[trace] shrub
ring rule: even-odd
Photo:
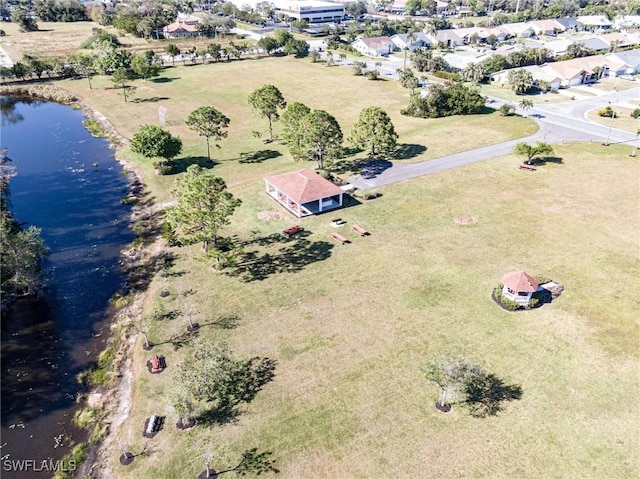
[[[528,310],[537,306],[540,300],[537,298],[531,298],[528,303],[527,306]]]
[[[175,173],[175,162],[171,161],[164,161],[158,162],[153,163],[154,168],[157,174],[162,175],[169,175]]]
[[[598,111],[598,114],[600,117],[615,118],[617,117],[617,115],[611,106],[606,106],[606,107]]]
[[[454,72],[438,71],[437,71],[433,73],[434,77],[450,80],[457,81],[461,81],[462,79],[460,75]]]
[[[512,116],[515,112],[515,108],[513,105],[507,104],[502,104],[498,110],[501,116]]]
[[[640,108],[637,108],[633,110],[633,112],[629,115],[635,119],[636,119],[640,118]]]
[[[515,311],[520,308],[519,304],[507,298],[503,297],[502,292],[504,285],[500,282],[495,289],[493,295],[495,299],[500,305],[506,309],[511,311]]]

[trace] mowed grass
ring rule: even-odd
[[[91,91],[85,79],[61,83],[108,116],[120,133],[129,138],[143,123],[157,123],[157,106],[167,107],[168,128],[185,140],[184,158],[204,156],[204,141],[185,128],[184,119],[193,108],[212,104],[232,119],[229,136],[214,153],[216,171],[243,202],[225,233],[236,236],[256,261],[218,273],[198,259],[199,246],[170,250],[178,256],[167,284],[172,294],[163,300],[158,294],[164,280],[154,279],[145,298],[147,312],[158,302],[174,312],[186,301],[196,303],[202,336],[226,340],[239,356],[265,355],[278,361],[275,378],[250,404],[241,407],[236,421],[221,426],[202,424],[189,431],[177,431],[170,415],[163,431],[148,442],[141,437],[144,420],[152,414],[168,414],[165,398],[175,366],[193,354],[189,343],[176,348],[167,341],[182,334],[188,322],[182,317],[155,323],[150,333],[155,353],[167,356],[168,370],[151,376],[144,366],[151,353],[144,352],[139,337],[133,355],[133,409],[117,436],[133,452],[147,451],[126,468],[111,454],[113,478],[161,478],[194,477],[204,468],[201,443],[212,442],[218,451],[213,465],[219,470],[236,464],[242,451],[252,447],[273,453],[282,478],[425,477],[580,477],[635,477],[640,464],[638,366],[638,233],[640,222],[637,160],[627,156],[628,148],[593,149],[593,145],[564,145],[554,147],[563,164],[546,164],[533,173],[516,170],[517,157],[500,158],[379,189],[383,196],[339,211],[348,224],[339,231],[353,242],[343,246],[331,240],[330,216],[262,222],[257,216],[261,211],[285,212],[264,193],[261,177],[312,164],[294,162],[280,143],[264,144],[250,133],[267,127],[245,104],[251,90],[269,81],[280,88],[289,102],[300,101],[335,114],[347,134],[359,111],[370,104],[384,107],[392,117],[403,143],[427,147],[407,161],[420,161],[534,132],[530,120],[493,115],[435,120],[410,119],[398,114],[409,95],[396,84],[353,78],[349,69],[325,67],[294,59],[262,59],[201,66],[181,66],[165,70],[160,82],[135,82],[137,103],[125,104],[106,78],[96,78]],[[507,404],[498,416],[476,420],[458,405],[446,416],[433,409],[438,389],[423,378],[420,368],[433,353],[463,354],[506,382],[523,388],[522,399]],[[548,276],[565,285],[565,292],[553,303],[526,313],[505,313],[491,301],[489,294],[504,272],[519,269]],[[124,149],[117,153],[135,163],[155,200],[167,200],[174,177],[156,177],[149,162]],[[279,232],[299,222],[307,233],[286,241]],[[259,162],[240,162],[265,149],[272,158]],[[349,229],[356,222],[373,233],[362,239]],[[457,216],[472,216],[477,223],[465,227],[454,222]],[[233,330],[218,326],[231,319],[238,324]]]
[[[147,299],[149,308],[157,300],[173,311],[185,300],[177,294],[190,288],[197,292],[185,299],[199,304],[202,335],[227,341],[239,356],[268,356],[278,361],[276,376],[231,424],[211,426],[201,424],[191,431],[177,431],[170,416],[164,430],[149,442],[149,455],[138,457],[131,466],[120,467],[114,454],[112,467],[118,478],[193,478],[204,468],[198,442],[211,441],[221,453],[214,462],[218,470],[234,464],[242,450],[252,447],[273,452],[281,477],[404,477],[479,477],[492,478],[533,477],[634,478],[639,467],[638,300],[639,163],[623,148],[573,144],[554,147],[563,164],[546,164],[533,173],[516,170],[517,157],[499,158],[383,188],[381,197],[338,212],[348,224],[338,231],[353,242],[342,246],[331,240],[330,216],[274,221],[258,221],[257,212],[281,209],[264,193],[260,181],[238,183],[232,191],[244,201],[227,232],[236,236],[257,259],[254,264],[218,273],[196,259],[199,247],[172,250],[179,256],[168,286],[175,294],[162,301],[158,295],[161,279],[151,285]],[[499,415],[478,420],[458,405],[446,416],[433,409],[438,389],[423,378],[420,368],[431,355],[442,352],[463,354],[509,384],[522,386],[523,398],[506,404]],[[143,366],[150,354],[142,351],[140,337],[134,352],[134,407],[119,436],[135,453],[145,447],[141,435],[144,419],[154,413],[166,414],[163,397],[176,364],[189,358],[193,348],[161,344],[152,352],[167,356],[168,371],[150,376]],[[504,272],[521,269],[548,276],[564,285],[566,291],[553,303],[525,313],[506,313],[493,303],[489,294]],[[185,331],[185,317],[154,324],[150,339],[160,343]],[[293,239],[270,237],[298,221],[309,234]],[[223,329],[211,323],[230,317],[238,318],[236,329]],[[349,229],[354,222],[372,231],[363,239]],[[472,216],[477,222],[465,227],[454,222],[457,216]]]
[[[264,144],[263,139],[268,138],[266,119],[260,117],[247,105],[247,97],[252,91],[266,83],[272,83],[281,90],[287,102],[301,101],[313,109],[324,109],[337,118],[346,137],[362,109],[372,105],[383,107],[391,117],[400,137],[399,142],[408,146],[415,154],[399,161],[409,162],[430,159],[531,134],[537,130],[537,125],[529,119],[502,117],[495,113],[464,118],[464,128],[460,128],[462,119],[458,117],[430,120],[405,117],[399,112],[408,102],[408,91],[392,81],[373,81],[353,76],[349,68],[322,66],[305,59],[283,58],[261,58],[240,61],[170,67],[164,70],[161,77],[154,81],[137,81],[133,83],[137,88],[133,99],[125,103],[107,77],[95,77],[91,91],[86,80],[69,80],[60,83],[88,101],[98,110],[105,113],[123,136],[130,138],[142,124],[158,124],[158,108],[162,106],[168,110],[165,116],[168,130],[184,139],[184,151],[181,157],[192,158],[206,156],[204,139],[200,138],[185,125],[185,119],[192,110],[204,105],[214,106],[231,119],[228,138],[220,142],[221,149],[212,148],[212,155],[217,162],[216,171],[231,184],[258,180],[263,176],[300,167],[314,166],[312,163],[295,163],[284,146],[279,142]],[[150,160],[143,160],[124,150],[123,156],[138,161],[158,199],[166,199],[173,177],[154,177]],[[274,158],[249,165],[245,160],[258,152]],[[252,131],[263,132],[262,140],[253,136]],[[347,158],[353,160],[365,158],[363,153]],[[281,131],[280,123],[275,123],[275,134]]]
[[[614,106],[613,108],[616,114],[616,118],[606,117],[601,117],[598,113],[601,109],[596,109],[589,112],[588,116],[590,120],[605,126],[629,132],[636,133],[640,131],[640,119],[635,119],[631,116],[633,109],[619,106]]]

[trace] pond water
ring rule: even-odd
[[[43,302],[17,302],[2,316],[2,378],[0,474],[5,479],[42,478],[54,475],[47,468],[68,451],[69,439],[81,441],[85,435],[72,426],[71,419],[77,408],[74,400],[80,389],[74,377],[94,362],[109,333],[109,298],[125,284],[119,261],[119,252],[135,238],[129,226],[130,207],[120,203],[126,194],[129,182],[105,140],[92,137],[82,124],[83,112],[65,106],[42,102],[24,103],[2,97],[2,118],[0,145],[6,148],[18,175],[10,180],[9,207],[18,221],[39,227],[50,254],[44,265],[47,288]]]

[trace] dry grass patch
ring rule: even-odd
[[[512,168],[515,157],[505,157],[383,188],[383,197],[339,212],[348,225],[338,231],[353,240],[349,245],[334,244],[328,215],[297,220],[309,235],[288,240],[280,235],[273,241],[251,241],[280,233],[283,223],[258,220],[257,213],[275,208],[259,180],[236,185],[233,192],[244,200],[229,229],[264,263],[255,263],[236,276],[233,271],[216,272],[194,259],[198,247],[177,249],[178,261],[173,271],[185,273],[170,279],[173,292],[193,288],[201,312],[198,323],[214,323],[226,315],[239,318],[235,330],[206,325],[199,334],[226,340],[240,356],[264,355],[278,360],[276,376],[232,424],[176,431],[170,423],[152,442],[153,453],[118,471],[120,478],[189,477],[203,469],[193,444],[196,438],[211,438],[231,461],[248,446],[273,451],[282,477],[526,477],[544,477],[551,470],[560,477],[631,477],[639,466],[639,433],[637,289],[640,266],[637,255],[639,165],[619,146],[594,150],[592,145],[560,145],[555,150],[564,163],[543,165],[534,175],[522,175]],[[508,383],[522,386],[523,399],[508,403],[498,416],[474,420],[462,406],[443,416],[432,407],[438,390],[423,378],[420,367],[431,354],[442,351],[465,354]],[[516,316],[498,309],[489,293],[504,272],[516,269],[551,276],[567,288],[558,301]],[[133,412],[122,433],[137,451],[143,447],[140,428],[145,418],[162,407],[158,401],[170,380],[172,366],[189,357],[192,348],[162,344],[153,352],[166,355],[170,369],[155,377],[142,370],[147,355],[137,346],[134,361],[138,365]],[[186,318],[157,323],[151,339],[168,338],[185,330]],[[483,219],[470,228],[462,228],[451,219],[466,216]],[[348,229],[354,222],[370,230],[372,236],[361,238]],[[178,307],[181,299],[173,296],[163,301],[170,310]],[[160,282],[155,280],[149,292],[150,302],[157,298]]]
[[[601,125],[629,132],[636,134],[640,129],[640,119],[635,119],[630,115],[633,111],[632,109],[613,105],[612,107],[617,116],[612,119],[609,117],[601,117],[598,113],[600,109],[591,110],[588,114],[589,119]]]

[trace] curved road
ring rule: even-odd
[[[609,101],[615,104],[640,100],[640,88],[636,88],[586,99],[551,105],[537,105],[526,113],[539,123],[540,130],[531,136],[450,155],[436,159],[410,164],[395,163],[380,173],[362,174],[349,178],[349,182],[360,190],[366,190],[395,183],[493,158],[510,154],[518,141],[543,141],[547,143],[560,143],[566,141],[590,141],[600,144],[608,141],[612,144],[626,143],[640,148],[640,142],[637,136],[627,132],[600,125],[588,120],[586,113],[592,109],[606,107]],[[502,102],[492,98],[492,107],[499,106]]]

